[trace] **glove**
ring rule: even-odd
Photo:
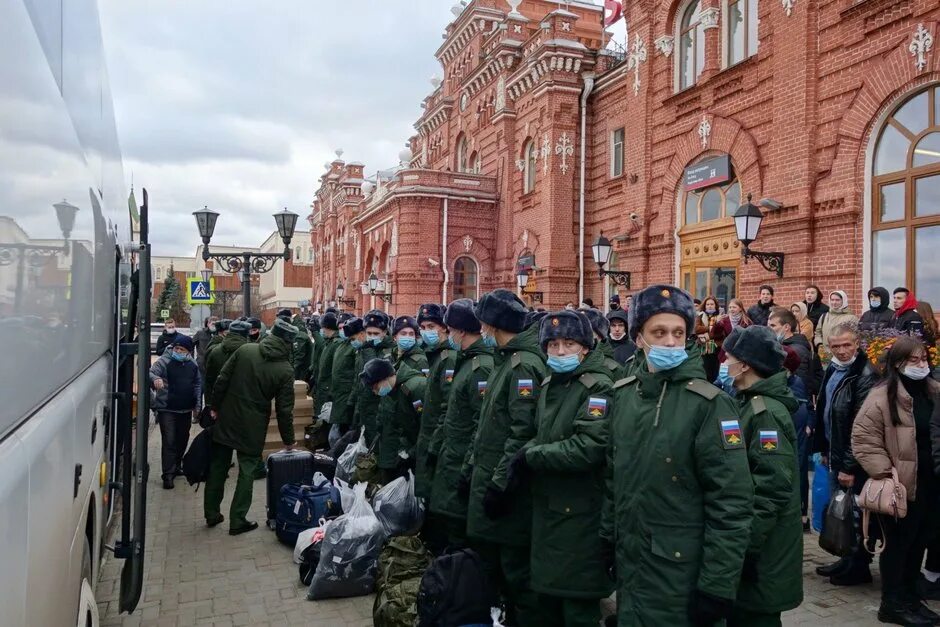
[[[502,491],[492,486],[486,489],[483,501],[483,507],[485,515],[489,518],[493,520],[505,517],[509,512],[509,500],[506,492]]]
[[[438,456],[432,453],[428,453],[427,456],[425,465],[427,469],[432,469],[436,468],[437,463],[438,459]]]
[[[509,463],[507,470],[507,484],[506,493],[513,493],[528,480],[531,470],[526,458],[526,449],[520,449],[512,458]]]
[[[461,475],[458,481],[456,490],[458,495],[461,499],[466,499],[469,497],[471,485],[472,468],[470,473],[466,475]]]
[[[616,566],[616,548],[613,542],[602,539],[601,553],[605,569],[611,581],[616,582],[616,577],[617,573]]]
[[[697,627],[711,627],[716,623],[724,619],[729,618],[732,612],[734,601],[714,596],[696,589],[691,596],[689,608],[689,616],[693,625]]]
[[[757,583],[759,579],[757,565],[757,557],[749,555],[745,557],[743,565],[741,579],[744,581],[752,583]]]

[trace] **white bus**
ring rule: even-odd
[[[128,558],[121,593],[122,610],[132,611],[140,595],[143,547],[143,512],[146,460],[134,455],[147,433],[131,431],[131,412],[135,367],[133,336],[125,321],[149,311],[149,295],[138,313],[135,300],[149,292],[149,272],[138,278],[143,290],[132,290],[131,270],[149,258],[149,247],[134,244],[122,164],[105,64],[96,0],[0,0],[0,251],[0,623],[6,627],[97,624],[94,587],[115,500],[124,502],[122,536],[115,553]],[[149,365],[148,334],[142,356]],[[149,399],[141,399],[141,410],[146,412]]]

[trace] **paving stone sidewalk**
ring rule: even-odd
[[[306,588],[300,584],[290,549],[279,543],[272,532],[264,528],[235,538],[227,535],[227,522],[212,530],[205,527],[202,515],[202,490],[195,492],[179,477],[173,490],[162,490],[159,473],[160,431],[152,430],[150,444],[151,474],[148,489],[146,572],[143,596],[137,610],[132,616],[120,615],[117,610],[121,560],[108,559],[103,565],[97,591],[102,626],[116,626],[267,625],[325,627],[362,626],[371,625],[373,597],[312,602],[306,600]],[[807,535],[804,556],[804,604],[784,616],[783,625],[878,626],[879,579],[875,565],[875,582],[870,585],[847,588],[834,587],[813,572],[817,565],[828,563],[832,558],[818,547],[816,535]],[[256,481],[250,518],[263,523],[265,490],[264,481]],[[223,511],[227,514],[234,476],[228,482]],[[931,606],[940,612],[940,603]]]

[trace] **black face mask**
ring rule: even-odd
[[[616,303],[611,303],[610,305],[610,309],[613,311],[615,311],[620,309],[620,305]]]
[[[249,342],[255,343],[259,341],[260,336],[260,332],[256,334],[249,334],[248,338]]]

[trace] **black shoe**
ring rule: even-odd
[[[913,612],[920,616],[929,620],[935,625],[940,619],[940,615],[933,611],[918,599],[910,604],[909,607]]]
[[[172,478],[164,478],[163,481],[163,489],[173,489],[174,487],[174,483]]]
[[[843,572],[849,568],[850,562],[848,558],[841,558],[835,562],[824,566],[820,566],[815,569],[817,574],[824,577],[828,577]]]
[[[838,586],[852,586],[872,583],[872,577],[869,567],[866,565],[861,567],[854,567],[830,577],[830,584]]]
[[[225,520],[224,516],[220,514],[217,518],[211,519],[206,519],[206,526],[210,528],[216,527],[219,524]]]
[[[804,533],[808,533],[811,531],[811,527],[810,522],[808,519],[804,519],[802,524]]]
[[[936,582],[931,582],[922,575],[917,583],[917,591],[921,599],[929,600],[940,601],[940,579]]]
[[[878,611],[878,617],[879,621],[885,623],[912,626],[920,626],[933,625],[934,621],[926,618],[906,607],[895,605],[885,605],[883,602]]]
[[[245,526],[237,528],[233,528],[229,530],[229,535],[235,536],[252,531],[258,528],[259,526],[257,522],[248,522]]]
[[[604,623],[605,627],[617,627],[618,619],[617,614],[613,614],[606,617]]]

